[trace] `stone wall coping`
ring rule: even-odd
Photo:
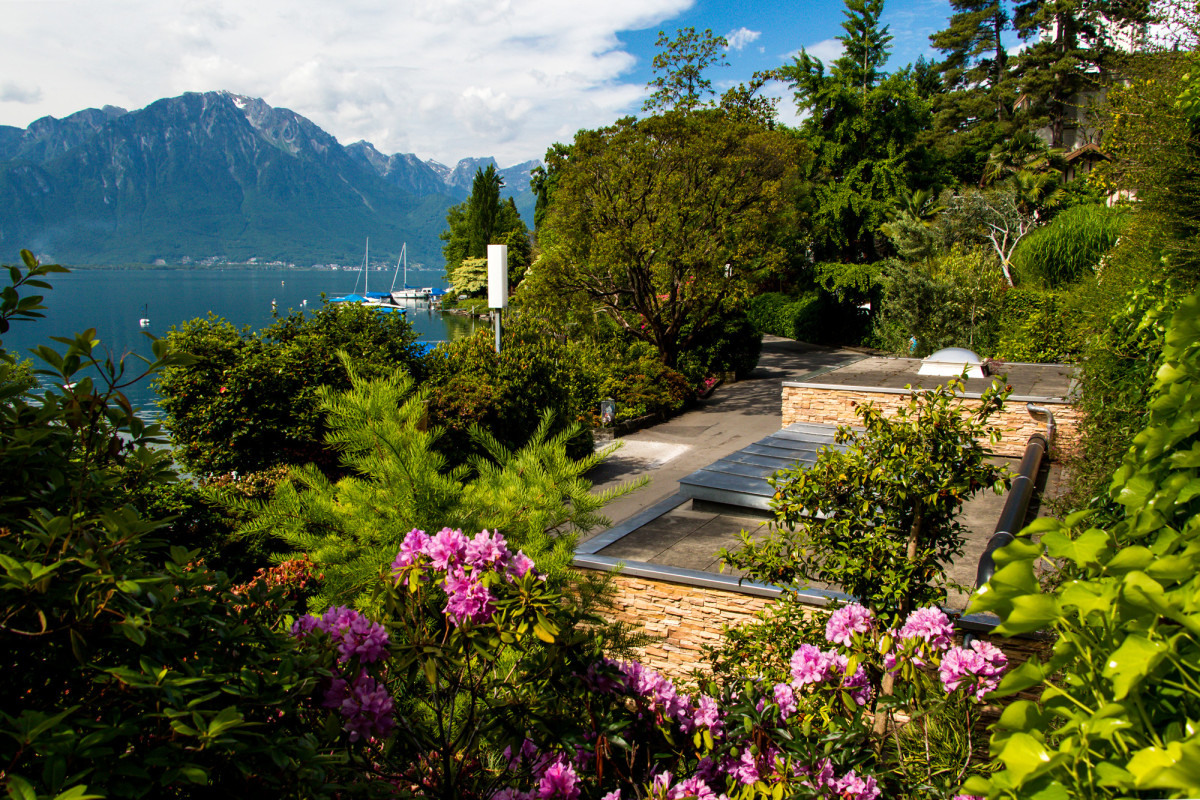
[[[783,381],[782,386],[786,388],[808,388],[829,391],[875,393],[893,395],[910,395],[914,393],[915,389],[901,389],[885,387],[837,384],[812,383],[800,381]],[[1060,405],[1070,405],[1069,401],[1060,397],[1050,397],[1026,395],[1010,395],[1005,402],[1022,402],[1045,403]],[[977,392],[956,393],[961,397],[967,399],[981,399],[982,394]]]

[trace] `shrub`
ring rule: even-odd
[[[994,344],[999,313],[999,300],[1005,285],[993,257],[982,250],[965,251],[955,249],[927,262],[889,262],[887,290],[875,321],[875,337],[883,348],[903,354],[924,357],[945,347],[960,346],[987,353]]]
[[[998,439],[998,431],[985,425],[989,416],[1001,408],[1006,394],[996,383],[983,394],[980,411],[969,417],[961,408],[962,381],[950,380],[934,389],[915,390],[909,402],[888,418],[871,403],[856,407],[864,431],[840,426],[836,442],[847,445],[845,451],[823,448],[814,464],[782,470],[770,479],[775,492],[771,504],[775,519],[770,537],[754,540],[744,531],[737,551],[721,550],[722,559],[751,578],[781,585],[814,581],[839,587],[891,622],[921,604],[944,602],[949,584],[944,568],[963,551],[963,529],[956,517],[966,499],[986,488],[1002,489],[1007,483],[1002,469],[988,462],[985,442]]]
[[[1060,287],[1093,273],[1106,253],[1115,246],[1128,219],[1128,211],[1120,207],[1110,208],[1100,203],[1072,207],[1057,214],[1050,223],[1033,231],[1023,238],[1012,256],[1013,267],[1022,280],[1051,287]]]
[[[1195,616],[1200,587],[1200,324],[1200,295],[1184,299],[1167,329],[1144,428],[1134,439],[1108,489],[1109,499],[1121,509],[1113,524],[1091,527],[1088,512],[1034,522],[1017,541],[995,554],[998,570],[985,589],[976,594],[969,611],[998,613],[1003,623],[996,632],[1009,635],[1047,629],[1057,636],[1053,654],[1046,660],[1032,659],[1004,679],[998,691],[1003,696],[1041,687],[1039,699],[1015,701],[1000,718],[990,748],[1004,768],[988,780],[972,780],[967,791],[998,798],[1061,797],[1195,797],[1200,787],[1200,733],[1192,721],[1200,718],[1200,629]],[[1035,567],[1046,558],[1062,565],[1064,579],[1049,591],[1040,590]]]
[[[429,377],[429,420],[446,431],[438,447],[454,463],[462,463],[477,450],[470,434],[471,426],[481,426],[508,448],[519,447],[538,429],[545,411],[553,412],[557,431],[578,422],[590,422],[594,392],[591,386],[596,377],[581,369],[562,345],[544,333],[535,323],[518,320],[504,329],[501,353],[495,351],[493,334],[487,331],[438,346],[427,358]],[[592,451],[591,430],[583,430],[570,442],[569,451],[575,457],[584,457]]]
[[[1006,290],[1002,296],[1000,318],[998,326],[999,337],[995,355],[998,360],[1039,363],[1060,363],[1077,361],[1085,345],[1086,327],[1086,311],[1079,306],[1075,293],[1014,288]]]
[[[403,374],[368,381],[351,372],[352,389],[346,392],[321,391],[321,409],[328,415],[329,444],[340,453],[346,476],[334,483],[312,465],[294,467],[268,502],[231,499],[233,509],[246,516],[237,533],[253,540],[266,540],[295,550],[295,557],[308,553],[325,576],[316,607],[350,602],[363,609],[370,603],[370,588],[411,529],[435,527],[440,519],[456,527],[502,530],[513,545],[524,549],[557,583],[573,556],[574,534],[605,522],[598,510],[610,500],[632,490],[641,483],[624,484],[597,496],[590,493],[591,484],[582,477],[606,455],[606,451],[575,461],[566,453],[566,445],[579,428],[572,425],[552,435],[549,412],[520,449],[511,449],[475,426],[469,431],[483,455],[472,457],[467,465],[452,467],[435,446],[442,430],[425,422],[425,391],[415,391],[412,379]]]
[[[171,349],[193,355],[193,363],[166,367],[154,383],[180,461],[195,475],[254,472],[287,463],[313,462],[330,469],[336,462],[336,455],[324,448],[324,427],[316,405],[320,387],[349,388],[349,379],[336,354],[343,350],[355,358],[361,370],[374,376],[404,370],[419,376],[422,371],[415,333],[402,315],[380,314],[362,305],[329,303],[310,315],[294,312],[256,334],[215,317],[188,321],[165,337]]]
[[[734,372],[739,379],[748,377],[757,365],[761,350],[762,334],[752,322],[746,312],[739,309],[725,312],[709,323],[691,344],[688,349],[679,356],[677,367],[693,383],[698,383],[705,378],[720,372]],[[684,334],[690,332],[685,326]]]
[[[759,332],[816,344],[839,344],[859,341],[865,328],[867,315],[852,305],[838,303],[828,294],[818,289],[797,297],[771,293],[757,296],[750,301],[749,318]]]
[[[9,354],[0,348],[0,474],[5,475],[5,495],[0,506],[0,665],[11,685],[0,704],[0,779],[11,798],[278,796],[297,797],[330,796],[341,760],[330,754],[302,703],[322,677],[314,659],[299,651],[279,626],[289,607],[288,587],[260,580],[240,588],[195,560],[198,554],[156,540],[164,521],[140,516],[125,500],[131,491],[176,480],[157,427],[141,422],[120,389],[142,376],[124,377],[126,364],[98,358],[92,329],[74,337],[63,354],[44,346],[37,350],[56,389],[30,395]],[[27,315],[39,302],[15,304],[16,289],[57,268],[39,266],[28,252],[22,253],[28,272],[6,290],[0,320]],[[150,371],[183,363],[156,340]]]

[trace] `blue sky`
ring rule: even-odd
[[[577,129],[599,127],[641,109],[658,31],[692,26],[732,37],[728,66],[711,77],[720,88],[748,79],[755,70],[779,66],[802,47],[824,58],[837,57],[842,2],[738,3],[721,0],[357,0],[47,0],[0,0],[0,18],[5,20],[6,46],[0,49],[0,124],[24,127],[37,118],[109,104],[131,109],[187,91],[229,90],[304,114],[346,144],[364,138],[385,153],[409,153],[453,165],[459,158],[494,155],[503,167],[541,156],[553,141],[569,141]],[[928,36],[946,24],[949,0],[886,0],[884,19],[894,37],[891,66],[897,68],[930,53]],[[786,87],[776,86],[782,121],[795,123],[795,110]]]

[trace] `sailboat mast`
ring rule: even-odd
[[[369,237],[367,237],[364,259],[364,297],[369,290]]]

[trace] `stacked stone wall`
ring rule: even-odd
[[[731,591],[692,586],[673,582],[618,574],[613,577],[616,588],[614,619],[624,621],[657,639],[638,654],[642,663],[673,679],[684,680],[696,669],[707,670],[708,664],[703,655],[702,646],[716,647],[723,640],[722,625],[734,627],[754,620],[755,616],[772,603],[773,599]],[[999,637],[986,637],[1008,655],[1012,666],[1022,663],[1035,653],[1045,653],[1046,643],[1036,639],[1007,639]],[[824,609],[814,605],[812,614],[825,614]]]
[[[805,386],[785,385],[782,391],[782,427],[798,422],[832,425],[854,425],[860,422],[854,411],[855,405],[870,402],[883,409],[885,414],[894,414],[899,407],[908,402],[909,394],[858,390],[821,388]],[[1045,421],[1029,415],[1024,402],[1010,401],[1002,412],[992,416],[990,422],[1000,428],[1001,440],[991,448],[1000,455],[1016,457],[1022,456],[1030,434],[1045,431]],[[1049,408],[1054,415],[1057,427],[1056,439],[1053,446],[1054,451],[1060,453],[1074,446],[1078,436],[1079,412],[1070,405],[1046,402],[1037,404]],[[963,410],[971,412],[978,410],[981,400],[965,396],[962,401]]]

